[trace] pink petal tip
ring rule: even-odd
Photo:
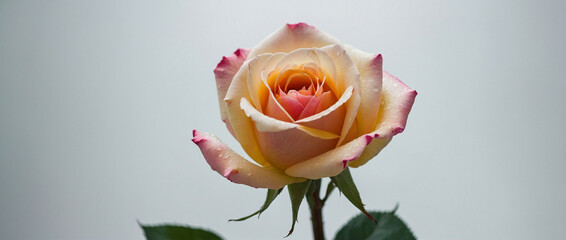
[[[369,145],[373,139],[379,137],[379,134],[374,134],[373,136],[368,134],[369,135],[365,135],[366,141],[366,145]]]
[[[347,159],[342,160],[342,169],[345,169],[347,167],[348,163],[349,162],[353,161],[359,157],[360,156],[354,156],[354,157]]]
[[[382,55],[380,54],[379,54],[372,60],[376,62],[381,62],[383,59]]]
[[[241,57],[245,55],[247,58],[247,55],[249,52],[250,51],[245,49],[239,48],[234,52],[234,56],[235,54],[236,56]]]
[[[289,24],[288,22],[287,27],[291,30],[295,30],[296,28],[305,27],[310,27],[312,26],[308,24],[303,22],[301,22],[294,24]]]
[[[409,94],[414,95],[412,96],[417,96],[418,94],[419,93],[415,90],[411,89],[409,92]]]
[[[397,126],[396,128],[392,130],[393,135],[396,135],[403,132],[404,131],[404,127],[400,126]]]
[[[216,72],[220,71],[224,71],[223,67],[229,65],[229,59],[225,56],[223,56],[221,61],[219,62],[214,70]]]
[[[196,130],[193,130],[193,136],[192,140],[195,144],[199,145],[198,144],[205,140],[204,138],[196,136],[200,133],[200,132]]]
[[[223,56],[221,61],[219,62],[214,70],[215,73],[217,74],[222,72],[229,71],[231,66],[235,64],[236,62],[240,62],[239,63],[238,67],[247,57],[251,49],[239,48],[231,55],[227,56]]]

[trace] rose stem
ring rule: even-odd
[[[322,209],[328,196],[333,189],[332,183],[328,184],[326,196],[322,199],[320,197],[320,191],[321,181],[320,179],[313,183],[315,188],[311,196],[307,196],[307,198],[311,198],[309,202],[312,204],[309,204],[311,212],[311,217],[314,240],[325,240],[323,225]]]

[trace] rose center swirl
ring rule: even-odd
[[[297,66],[288,66],[284,68],[276,74],[270,74],[269,79],[271,90],[277,102],[292,119],[282,117],[272,108],[268,108],[266,114],[281,120],[289,122],[296,121],[316,114],[323,111],[334,104],[337,100],[335,96],[326,83],[327,77],[316,64],[310,63]]]

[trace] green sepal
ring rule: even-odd
[[[376,225],[367,220],[366,216],[360,214],[353,218],[338,231],[334,239],[337,240],[346,240],[350,239],[363,240],[416,240],[416,238],[408,227],[395,213],[397,206],[390,212],[381,212],[371,211],[370,213],[378,222]]]
[[[334,177],[330,177],[335,186],[345,195],[348,200],[364,214],[375,223],[377,223],[375,219],[365,210],[364,205],[361,200],[360,195],[350,173],[349,168],[345,168],[340,174]]]
[[[324,202],[326,201],[334,189],[336,188],[333,182],[331,181],[330,181],[327,186],[325,195],[323,199],[321,200]]]
[[[218,235],[210,231],[191,227],[187,226],[171,225],[161,225],[151,226],[139,224],[143,230],[147,240],[183,240],[187,239],[196,240],[223,240]]]
[[[258,218],[260,214],[268,208],[273,201],[280,193],[283,189],[283,188],[279,189],[268,189],[266,199],[264,203],[260,209],[252,214],[241,218],[235,219],[231,219],[228,221],[242,221],[247,219],[253,216],[258,215]]]
[[[290,230],[287,236],[291,235],[294,230],[294,227],[297,220],[299,207],[308,190],[312,180],[308,180],[304,182],[291,184],[287,185],[290,197],[292,208],[292,225]]]

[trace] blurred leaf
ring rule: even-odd
[[[331,179],[334,184],[346,197],[349,201],[370,219],[375,222],[375,219],[365,210],[364,205],[361,200],[360,195],[350,173],[349,168],[346,168],[338,175],[334,177],[331,177]]]
[[[169,225],[165,225],[149,226],[140,224],[140,225],[144,231],[147,240],[223,240],[218,235],[212,232],[202,229],[194,228],[187,226]]]
[[[280,193],[283,189],[283,188],[275,190],[271,189],[268,189],[266,199],[264,203],[261,208],[257,211],[248,216],[237,219],[231,219],[228,221],[242,221],[247,219],[253,216],[260,214],[268,208],[273,201]]]
[[[360,214],[353,218],[337,232],[335,240],[349,240],[353,239],[360,240],[416,240],[416,239],[408,227],[395,213],[397,206],[392,212],[379,212],[373,211],[369,213],[377,220],[377,224],[368,220],[366,216]]]
[[[297,220],[298,212],[300,205],[308,190],[312,180],[308,180],[304,182],[291,184],[287,185],[291,201],[292,207],[292,226],[287,236],[291,235],[294,230],[294,227]]]

